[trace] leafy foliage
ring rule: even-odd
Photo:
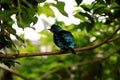
[[[12,67],[15,67],[15,63],[20,64],[20,63],[12,59],[1,59],[0,62],[5,64],[6,66],[10,68],[10,67],[14,66]]]

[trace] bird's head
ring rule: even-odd
[[[60,31],[62,31],[62,29],[59,25],[53,24],[50,29],[47,29],[54,33],[56,33]]]

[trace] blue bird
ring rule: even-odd
[[[51,29],[49,29],[53,34],[54,43],[60,48],[62,52],[69,50],[71,50],[73,54],[76,54],[74,50],[74,38],[72,34],[68,31],[62,30],[62,29],[59,25],[53,24],[51,27]]]

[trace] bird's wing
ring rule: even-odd
[[[55,34],[54,35],[54,41],[56,45],[60,48],[62,49],[60,50],[66,50],[70,49],[72,52],[73,53],[75,54],[74,47],[74,39],[72,34],[68,31],[60,31],[59,33]]]
[[[62,31],[62,33],[61,31],[59,35],[61,38],[62,42],[64,42],[64,43],[69,45],[72,41],[73,43],[73,37],[71,33],[67,31]]]

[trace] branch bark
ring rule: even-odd
[[[14,54],[6,54],[8,55],[4,54],[0,54],[0,58],[9,58],[14,59],[24,57],[36,56],[40,56],[51,55],[56,55],[60,54],[71,53],[71,51],[67,51],[64,53],[62,53],[59,51],[55,52],[38,52],[28,53]],[[75,48],[74,50],[77,52],[88,50],[96,48],[108,42],[115,40],[113,37],[120,29],[120,27],[118,27],[118,29],[116,31],[103,41],[99,43],[94,45],[81,48]],[[118,39],[119,39],[119,38],[118,37]]]

